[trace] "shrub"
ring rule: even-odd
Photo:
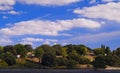
[[[66,64],[66,62],[67,60],[63,58],[56,58],[56,63],[55,61],[56,64],[54,65],[61,66],[65,66]]]
[[[90,63],[90,59],[89,59],[85,57],[80,57],[79,62],[81,64],[89,64]]]
[[[99,56],[97,57],[96,57],[94,61],[92,63],[95,69],[100,68],[106,68],[107,63],[106,65],[106,59],[105,58],[107,57],[103,56]]]
[[[4,68],[8,67],[8,64],[4,61],[0,59],[0,68]]]
[[[71,69],[76,68],[77,61],[76,63],[76,61],[71,59],[72,60],[68,60],[67,63],[67,68]]]

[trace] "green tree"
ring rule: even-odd
[[[2,54],[3,55],[2,59],[9,65],[13,65],[16,64],[16,60],[14,55],[10,52],[7,52]]]
[[[116,55],[120,57],[120,48],[117,48],[115,52]]]
[[[2,47],[4,48],[4,52],[10,52],[15,55],[16,55],[16,48],[15,50],[13,45],[9,45]]]
[[[120,57],[116,55],[110,55],[106,56],[106,61],[107,65],[111,66],[120,67]]]
[[[56,63],[55,65],[58,66],[66,66],[66,64],[67,60],[61,57],[60,58],[56,58],[55,64]]]
[[[87,58],[83,56],[82,55],[79,59],[79,63],[82,64],[89,64],[91,62],[90,59]]]
[[[105,53],[108,55],[112,54],[111,53],[110,47],[107,46],[105,49]]]
[[[35,49],[35,55],[38,59],[39,57],[39,64],[41,62],[41,58],[45,52],[44,52],[42,48],[38,47]]]
[[[70,60],[71,59],[77,61],[75,62],[79,62],[79,56],[76,51],[77,50],[73,50],[72,52],[68,54],[67,58]]]
[[[49,53],[45,53],[42,57],[42,63],[40,64],[51,67],[55,65],[55,62],[56,58],[55,54]]]
[[[37,48],[42,48],[45,53],[51,53],[55,54],[55,51],[51,46],[47,45],[42,45]]]
[[[94,49],[94,51],[95,55],[99,56],[100,55],[105,55],[105,49],[101,48],[98,48]]]
[[[77,45],[76,48],[77,53],[80,55],[86,55],[87,51],[88,50],[86,46],[82,45]]]
[[[52,46],[55,51],[57,56],[60,56],[61,54],[61,52],[62,46],[58,44]]]
[[[26,52],[32,52],[33,49],[31,45],[27,44],[25,45],[24,46],[25,50],[26,48]]]
[[[0,68],[4,68],[8,67],[8,64],[4,61],[1,59],[0,60]]]
[[[94,63],[92,63],[95,69],[102,68],[106,68],[107,63],[106,62],[106,57],[104,56],[97,56],[93,62]]]
[[[65,58],[67,57],[67,48],[62,48],[61,51],[62,56]]]
[[[2,46],[0,46],[0,54],[4,52],[4,50]]]
[[[24,58],[26,54],[26,50],[22,44],[17,44],[13,47],[16,49],[17,54],[21,55],[22,58]]]
[[[66,64],[67,68],[71,69],[76,68],[77,61],[76,63],[76,61],[71,59],[72,60],[68,60],[67,62],[67,66]]]

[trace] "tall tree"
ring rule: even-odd
[[[58,44],[52,46],[56,53],[56,55],[59,55],[57,56],[61,55],[61,52],[62,46]]]
[[[22,44],[17,44],[13,47],[16,49],[17,54],[21,55],[22,58],[24,58],[26,54],[26,50]]]
[[[10,65],[14,65],[16,62],[15,56],[10,52],[5,52],[7,53],[3,53],[3,55],[2,59],[10,66]]]
[[[4,52],[10,52],[15,55],[16,55],[16,48],[15,50],[13,45],[9,45],[2,47],[4,48]]]
[[[41,58],[45,52],[44,52],[42,48],[38,47],[35,49],[35,55],[38,59],[39,57],[39,64],[41,62]]]
[[[104,56],[97,56],[93,62],[94,63],[92,63],[95,69],[102,68],[106,68],[107,63],[106,62],[106,57]]]
[[[55,62],[56,58],[55,54],[49,53],[45,53],[42,57],[42,65],[49,66],[50,67],[55,65]]]
[[[24,46],[25,50],[26,48],[26,52],[32,52],[33,49],[31,45],[27,44],[25,45]]]
[[[61,51],[62,56],[65,58],[66,58],[68,54],[67,53],[67,48],[62,48]]]

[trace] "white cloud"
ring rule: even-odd
[[[20,43],[23,44],[29,44],[34,45],[32,44],[36,43],[49,44],[53,43],[57,43],[59,41],[55,39],[45,39],[39,38],[27,37],[29,38],[25,38],[21,39]]]
[[[3,45],[12,44],[12,41],[9,39],[4,38],[0,38],[0,45]]]
[[[82,9],[76,9],[75,8],[74,13],[82,15],[86,17],[93,18],[101,18],[109,20],[111,20],[115,21],[120,22],[120,12],[119,14],[120,10],[120,2],[116,3],[112,2],[110,2],[106,4],[101,4],[96,6],[88,7],[86,7]]]
[[[65,40],[62,42],[74,43],[78,42],[79,43],[90,43],[93,42],[91,43],[98,42],[96,43],[101,42],[108,41],[106,42],[108,42],[115,39],[118,39],[119,36],[120,38],[120,31],[115,31],[111,32],[103,32],[95,34],[88,34],[82,35],[68,39],[69,40]],[[117,37],[118,38],[116,38],[116,37]],[[103,43],[101,43],[101,44],[102,44]]]
[[[39,38],[25,38],[23,39],[22,40],[22,41],[26,41],[33,42],[38,42],[45,41],[43,39]]]
[[[11,10],[7,11],[1,12],[1,14],[9,14],[14,15],[18,15],[24,12],[13,11],[15,10]]]
[[[13,11],[9,11],[8,14],[14,14],[12,15],[22,14],[19,12],[15,11],[11,10]]]
[[[6,16],[1,17],[4,19],[5,19],[9,18]]]
[[[29,44],[33,45],[34,42],[43,42],[44,40],[45,39],[37,38],[33,38],[29,37],[27,38],[23,38],[20,43],[23,44]]]
[[[13,5],[15,4],[15,0],[0,0],[0,10],[8,10],[13,9]]]
[[[44,43],[42,44],[48,44],[48,45],[52,43],[54,44],[58,42],[58,40],[54,39],[45,39]]]
[[[26,4],[34,4],[46,6],[46,5],[50,6],[48,5],[54,5],[58,6],[69,5],[67,4],[78,2],[82,0],[16,0],[16,1]]]
[[[101,0],[104,2],[111,2],[116,1],[120,1],[120,0]]]
[[[90,4],[95,3],[96,3],[96,0],[91,0],[90,3]]]
[[[59,35],[60,35],[59,32],[59,31],[70,30],[70,29],[78,27],[79,28],[87,28],[92,29],[101,27],[101,24],[95,21],[87,19],[79,18],[78,19],[66,20],[59,20],[52,22],[54,21],[49,21],[37,20],[25,21],[17,23],[14,24],[13,27],[5,28],[0,29],[0,33],[8,35],[20,35],[33,34],[48,35],[54,36]]]

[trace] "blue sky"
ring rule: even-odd
[[[101,43],[111,47],[111,49],[115,49],[120,46],[120,19],[120,0],[57,0],[59,1],[53,0],[0,0],[0,44],[1,46],[8,45],[12,45],[20,43],[23,44],[30,44],[34,47],[38,46],[42,44],[48,44],[52,45],[56,44],[60,44],[64,45],[69,44],[84,44],[89,47],[94,48],[100,47]]]

